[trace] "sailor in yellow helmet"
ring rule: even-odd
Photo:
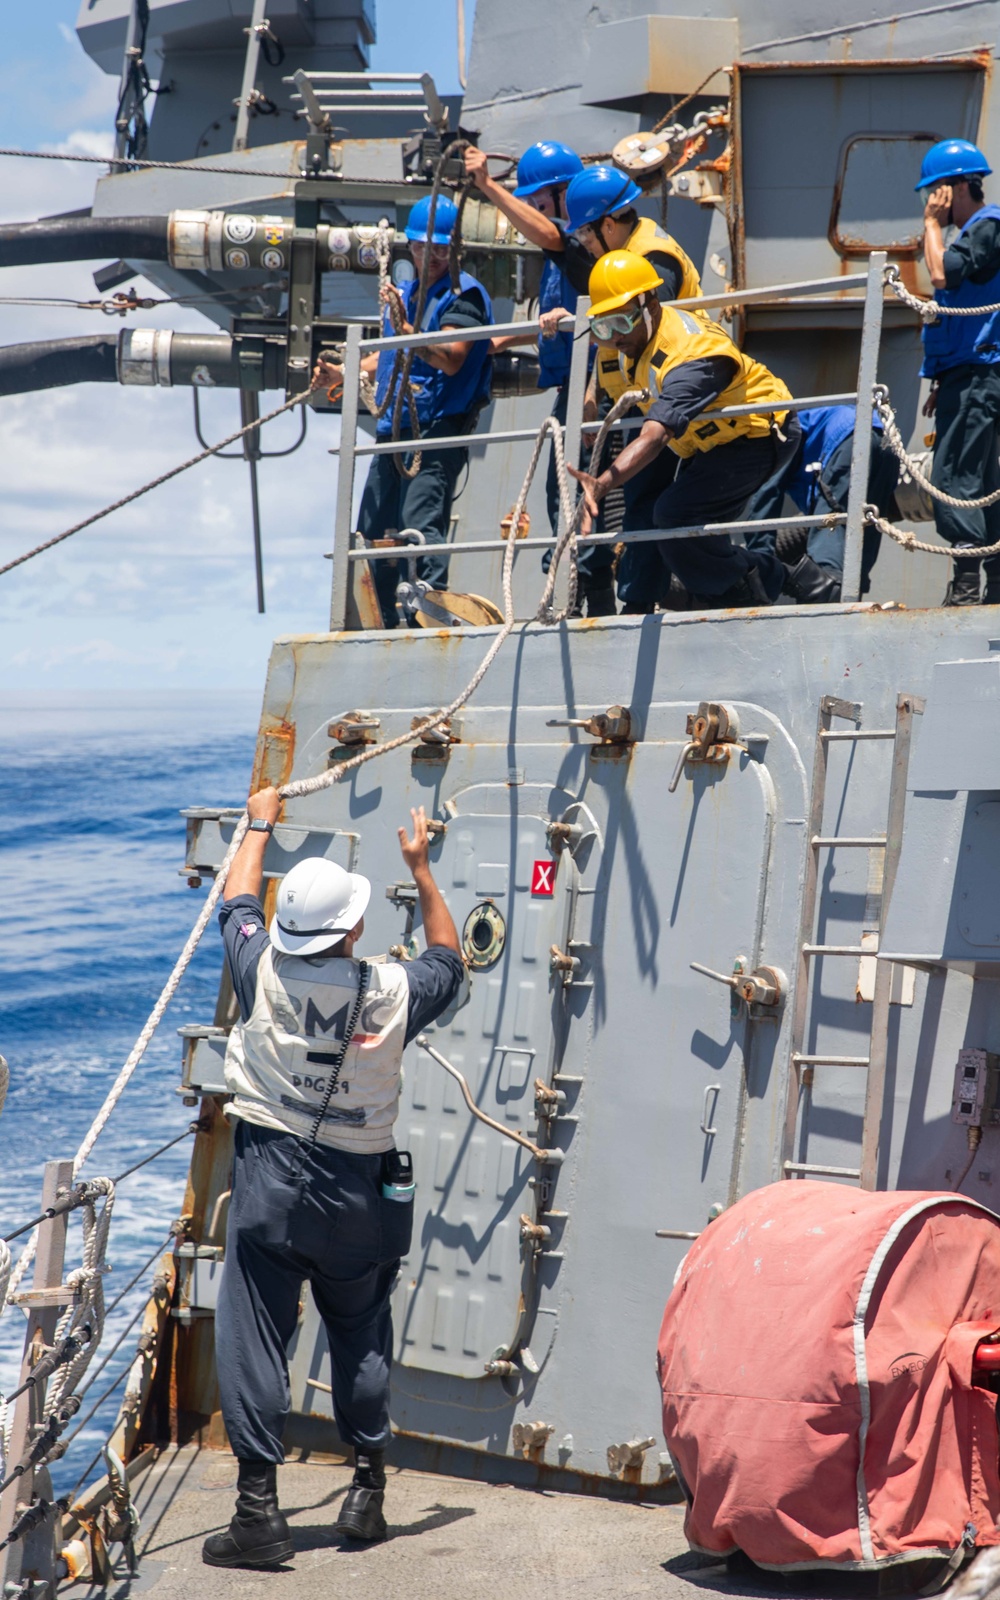
[[[598,346],[596,369],[599,386],[612,402],[631,388],[648,391],[638,406],[646,420],[616,460],[596,476],[570,469],[583,486],[589,516],[598,516],[600,502],[610,489],[624,485],[626,502],[625,531],[654,527],[666,529],[738,519],[749,498],[786,467],[798,445],[800,428],[793,412],[763,408],[792,397],[783,382],[762,365],[743,353],[719,327],[658,300],[659,278],[648,258],[618,250],[598,260],[590,276],[590,327]],[[635,555],[644,545],[628,545],[619,574],[619,595],[628,611],[650,611],[673,573],[700,608],[774,603],[781,590],[786,571],[777,557],[765,551],[752,555],[725,535],[656,541],[645,548],[658,554],[659,574]],[[760,412],[713,420],[713,411],[757,401]]]

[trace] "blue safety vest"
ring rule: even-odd
[[[444,416],[456,416],[490,401],[492,366],[489,339],[473,341],[459,371],[452,377],[421,360],[418,353],[412,364],[410,380],[415,392],[417,413],[421,431]],[[491,301],[483,285],[464,271],[460,276],[460,288],[457,294],[452,290],[449,274],[445,274],[429,289],[419,332],[432,332],[439,329],[447,312],[463,294],[477,289],[484,300],[487,322],[493,322]],[[376,397],[380,406],[389,390],[396,352],[384,350],[380,353],[376,374]],[[412,279],[401,290],[406,321],[411,322],[418,295],[418,282]],[[391,434],[395,398],[377,425],[377,437],[386,437]],[[387,307],[383,314],[383,334],[391,336],[393,331]],[[405,403],[403,413],[404,428],[410,427],[409,405]]]
[[[559,332],[552,338],[538,338],[539,372],[538,388],[544,389],[561,387],[568,380],[573,348],[573,332]],[[543,266],[538,299],[539,314],[562,307],[571,312],[575,311],[578,296],[561,267],[554,260],[546,259]]]
[[[1000,315],[987,316],[943,317],[936,322],[925,324],[922,332],[924,355],[921,376],[932,377],[957,366],[971,364],[994,364],[1000,362]],[[968,278],[955,290],[935,289],[935,302],[947,306],[974,307],[1000,303],[1000,271],[985,284],[975,284]],[[959,237],[976,224],[988,218],[1000,219],[1000,207],[988,205],[979,209],[961,229]]]
[[[803,435],[802,446],[796,458],[797,464],[794,474],[784,483],[786,492],[805,516],[827,509],[826,501],[820,494],[817,481],[836,450],[854,432],[856,415],[854,406],[834,406],[801,410],[798,415]],[[882,432],[882,422],[875,415],[872,425],[876,432]],[[805,470],[816,462],[821,462],[820,474]]]

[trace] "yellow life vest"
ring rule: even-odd
[[[703,293],[699,274],[693,263],[676,240],[649,218],[642,217],[623,247],[627,251],[646,256],[652,251],[662,251],[675,257],[682,268],[682,279],[678,299],[696,298]],[[707,312],[698,314],[707,316]]]
[[[657,332],[634,364],[608,346],[599,346],[596,365],[599,384],[614,402],[630,388],[647,389],[649,398],[636,404],[644,414],[658,398],[667,375],[685,363],[723,355],[737,364],[737,372],[727,387],[707,409],[705,415],[689,425],[682,437],[668,441],[670,449],[684,459],[740,437],[764,437],[770,432],[772,420],[781,425],[788,411],[755,413],[712,421],[711,413],[724,407],[792,398],[785,384],[760,363],[743,353],[719,326],[663,303]]]

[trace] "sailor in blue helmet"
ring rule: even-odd
[[[642,191],[628,174],[613,166],[598,165],[587,168],[570,186],[566,199],[569,229],[593,261],[609,253],[624,250],[646,258],[660,279],[656,294],[661,302],[699,297],[702,293],[699,272],[678,241],[647,216],[640,216],[637,207],[643,198]],[[641,614],[651,612],[657,601],[670,603],[670,590],[663,590],[664,568],[652,544],[627,544],[618,564],[617,589],[624,613]],[[668,474],[675,469],[676,459],[666,453],[634,476],[623,486],[624,512],[621,531],[628,532],[649,526],[651,506],[665,487]],[[707,312],[695,311],[694,318],[711,325]],[[634,407],[627,413],[627,420],[638,420],[642,413]]]
[[[569,183],[585,169],[579,155],[562,142],[543,140],[526,150],[517,164],[517,185],[512,194],[489,174],[486,154],[472,146],[465,153],[466,169],[485,199],[502,211],[527,240],[537,245],[545,255],[538,300],[541,333],[538,338],[539,388],[556,390],[552,415],[565,426],[573,335],[570,331],[559,332],[559,322],[575,312],[579,293],[585,293],[593,257],[579,241],[562,231],[566,220],[565,195]],[[590,547],[580,551],[578,602],[589,616],[616,614],[612,551],[606,547]],[[553,535],[557,532],[560,504],[554,451],[550,456],[546,485],[547,509]],[[495,352],[528,341],[531,337],[513,335],[493,340]]]
[[[361,503],[358,530],[367,541],[381,539],[406,528],[420,531],[428,545],[442,545],[447,537],[456,482],[468,461],[467,448],[436,450],[426,445],[436,437],[471,434],[491,392],[492,359],[489,339],[457,341],[421,348],[413,360],[410,376],[419,424],[421,468],[412,480],[401,475],[391,454],[373,456]],[[421,271],[429,254],[427,294],[420,331],[481,327],[493,323],[491,300],[482,283],[462,271],[457,292],[452,287],[449,267],[450,241],[458,216],[451,200],[438,196],[432,220],[430,196],[416,202],[405,227],[417,275],[400,289],[389,285],[385,297],[395,297],[405,334],[413,331]],[[376,436],[381,442],[391,437],[400,374],[395,351],[382,351],[363,360],[362,367],[374,381],[378,406],[389,401],[377,423]],[[398,626],[395,562],[375,561],[375,583],[386,628]],[[417,563],[418,577],[437,591],[447,586],[448,561],[440,554],[422,556]],[[337,381],[343,369],[323,360],[316,373],[322,382]],[[402,438],[413,437],[408,401],[404,400]],[[383,310],[383,333],[389,337],[395,332],[387,302]]]
[[[810,407],[797,413],[802,432],[799,447],[781,471],[752,496],[742,513],[743,520],[760,522],[760,529],[746,530],[744,542],[749,552],[775,554],[777,546],[776,528],[766,526],[768,519],[781,516],[786,494],[803,515],[820,515],[828,509],[846,512],[856,416],[855,406]],[[843,575],[845,530],[843,523],[827,528],[810,528],[803,553],[787,563],[790,568],[783,592],[801,604],[840,601]],[[884,441],[881,423],[874,419],[867,498],[887,520],[895,515],[895,496],[900,464]],[[867,593],[882,537],[876,528],[866,527],[863,540],[861,593]]]
[[[923,327],[924,360],[920,375],[930,378],[932,386],[923,413],[936,419],[932,482],[947,493],[961,499],[978,498],[1000,487],[1000,316],[987,313],[941,318]],[[982,151],[965,139],[946,139],[926,151],[917,188],[924,200],[924,256],[938,304],[971,309],[1000,304],[1000,207],[984,202],[982,179],[992,171]],[[935,501],[935,522],[940,536],[954,547],[970,550],[1000,541],[1000,504],[978,510],[954,508]],[[944,605],[980,604],[980,561],[971,555],[956,560]],[[1000,603],[1000,556],[986,559],[983,604]],[[943,230],[951,224],[959,231],[946,248]]]

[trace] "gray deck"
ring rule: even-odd
[[[404,1593],[416,1600],[468,1600],[471,1595],[502,1595],[504,1600],[536,1600],[540,1591],[564,1597],[615,1598],[648,1594],[674,1600],[708,1589],[734,1596],[764,1592],[729,1580],[724,1566],[711,1566],[687,1552],[680,1507],[631,1505],[549,1491],[488,1484],[406,1470],[390,1472],[386,1508],[391,1537],[373,1548],[341,1544],[331,1530],[351,1474],[347,1466],[324,1461],[294,1462],[281,1469],[279,1486],[296,1550],[295,1564],[276,1572],[225,1571],[204,1566],[199,1552],[203,1538],[229,1522],[237,1473],[231,1456],[193,1448],[166,1452],[138,1484],[135,1496],[142,1520],[139,1575],[130,1583],[125,1579],[108,1589],[109,1600],[147,1593],[164,1600],[193,1594],[228,1597],[266,1586],[269,1600],[298,1600],[350,1591],[353,1600],[389,1600]],[[82,1585],[67,1592],[82,1597]]]

